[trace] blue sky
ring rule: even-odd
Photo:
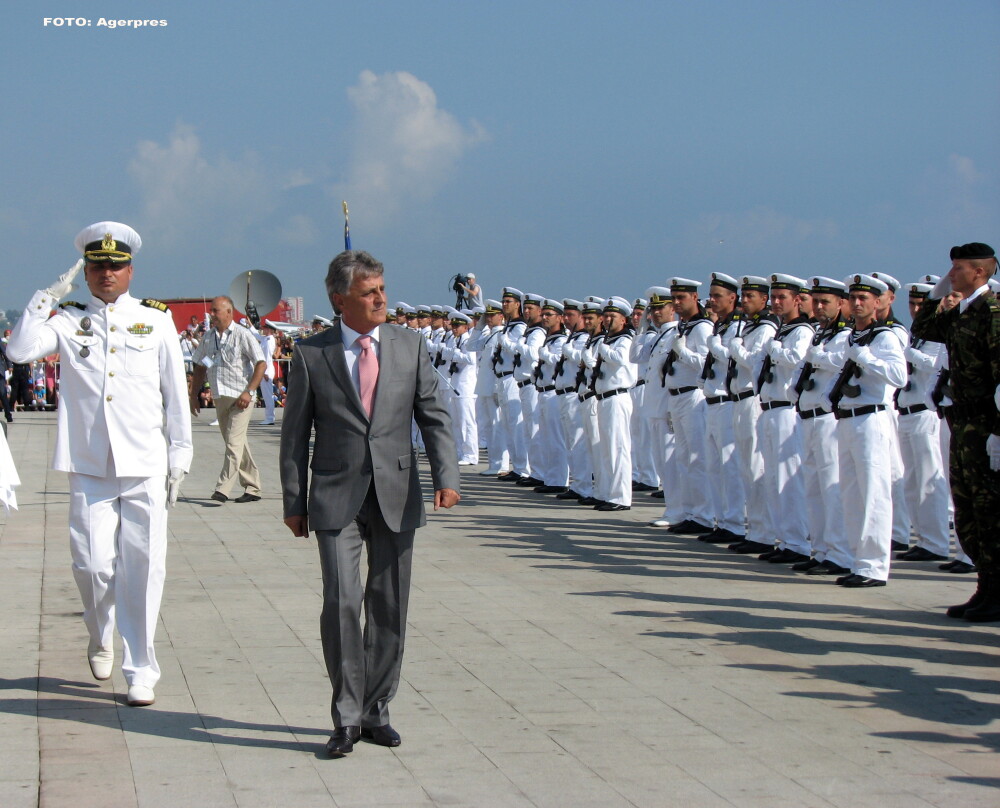
[[[491,297],[506,283],[547,296],[636,295],[674,274],[703,279],[712,271],[842,275],[862,269],[881,269],[906,281],[946,267],[949,246],[975,240],[1000,246],[1000,2],[822,2],[781,0],[678,2],[363,2],[99,2],[75,0],[68,4],[23,3],[5,11],[0,52],[3,105],[0,229],[7,265],[0,309],[18,308],[74,262],[73,236],[85,225],[105,218],[126,221],[144,236],[133,288],[138,295],[162,297],[216,295],[246,269],[266,269],[280,277],[286,294],[305,296],[307,314],[330,312],[321,284],[327,263],[343,247],[340,199],[350,202],[353,247],[369,250],[386,264],[389,297],[416,303],[453,302],[445,283],[456,272],[474,270]],[[108,29],[97,22],[109,17],[167,20],[167,27]],[[89,18],[90,27],[43,25],[51,13]]]

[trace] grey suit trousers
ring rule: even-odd
[[[333,689],[332,715],[334,727],[353,726],[375,727],[389,724],[388,703],[396,693],[403,655],[414,531],[393,532],[384,523],[372,485],[355,520],[340,531],[316,531],[322,571],[324,600],[321,616],[321,637],[327,669]],[[362,544],[367,548],[368,574],[365,586],[360,585],[360,563]],[[363,608],[365,619],[364,628],[360,625]]]

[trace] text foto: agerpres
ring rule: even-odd
[[[79,17],[58,17],[54,18],[43,18],[43,27],[88,27],[96,25],[96,27],[106,27],[110,29],[121,28],[164,27],[168,26],[168,21],[164,19],[154,20],[156,19],[135,20],[99,18],[95,21],[89,18]]]

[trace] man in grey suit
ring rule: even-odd
[[[316,532],[323,576],[324,602],[321,618],[321,635],[327,668],[333,687],[332,714],[335,730],[325,749],[331,757],[342,757],[361,736],[384,746],[399,746],[400,737],[389,723],[388,703],[396,692],[403,652],[414,531],[426,522],[410,428],[414,417],[423,434],[434,490],[434,509],[452,507],[460,500],[456,449],[449,418],[420,332],[385,325],[386,299],[382,265],[366,252],[346,250],[331,262],[326,280],[330,301],[343,319],[333,327],[299,343],[293,357],[281,434],[280,463],[285,522],[296,537]],[[363,589],[360,578],[361,545],[367,545],[368,579]],[[313,427],[316,435],[311,461],[309,447]],[[366,626],[360,629],[363,606]]]

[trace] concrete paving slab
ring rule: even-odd
[[[329,694],[319,641],[320,575],[313,540],[292,538],[282,526],[275,468],[279,433],[252,426],[250,440],[265,477],[260,503],[220,505],[208,500],[221,459],[221,438],[202,418],[193,426],[197,460],[170,519],[168,573],[157,643],[163,676],[152,708],[128,708],[120,670],[107,683],[94,682],[85,661],[86,640],[66,545],[67,488],[65,476],[48,470],[55,430],[54,413],[24,413],[11,426],[9,440],[22,480],[20,510],[0,519],[0,644],[0,804],[14,806],[515,806],[743,806],[959,807],[1000,804],[1000,629],[947,620],[942,607],[966,599],[974,582],[924,564],[897,565],[886,589],[853,591],[644,525],[663,505],[637,496],[634,510],[608,517],[463,470],[464,501],[451,513],[434,514],[417,538],[406,657],[392,715],[404,744],[393,751],[362,742],[345,760],[327,761],[321,753],[330,727]]]

